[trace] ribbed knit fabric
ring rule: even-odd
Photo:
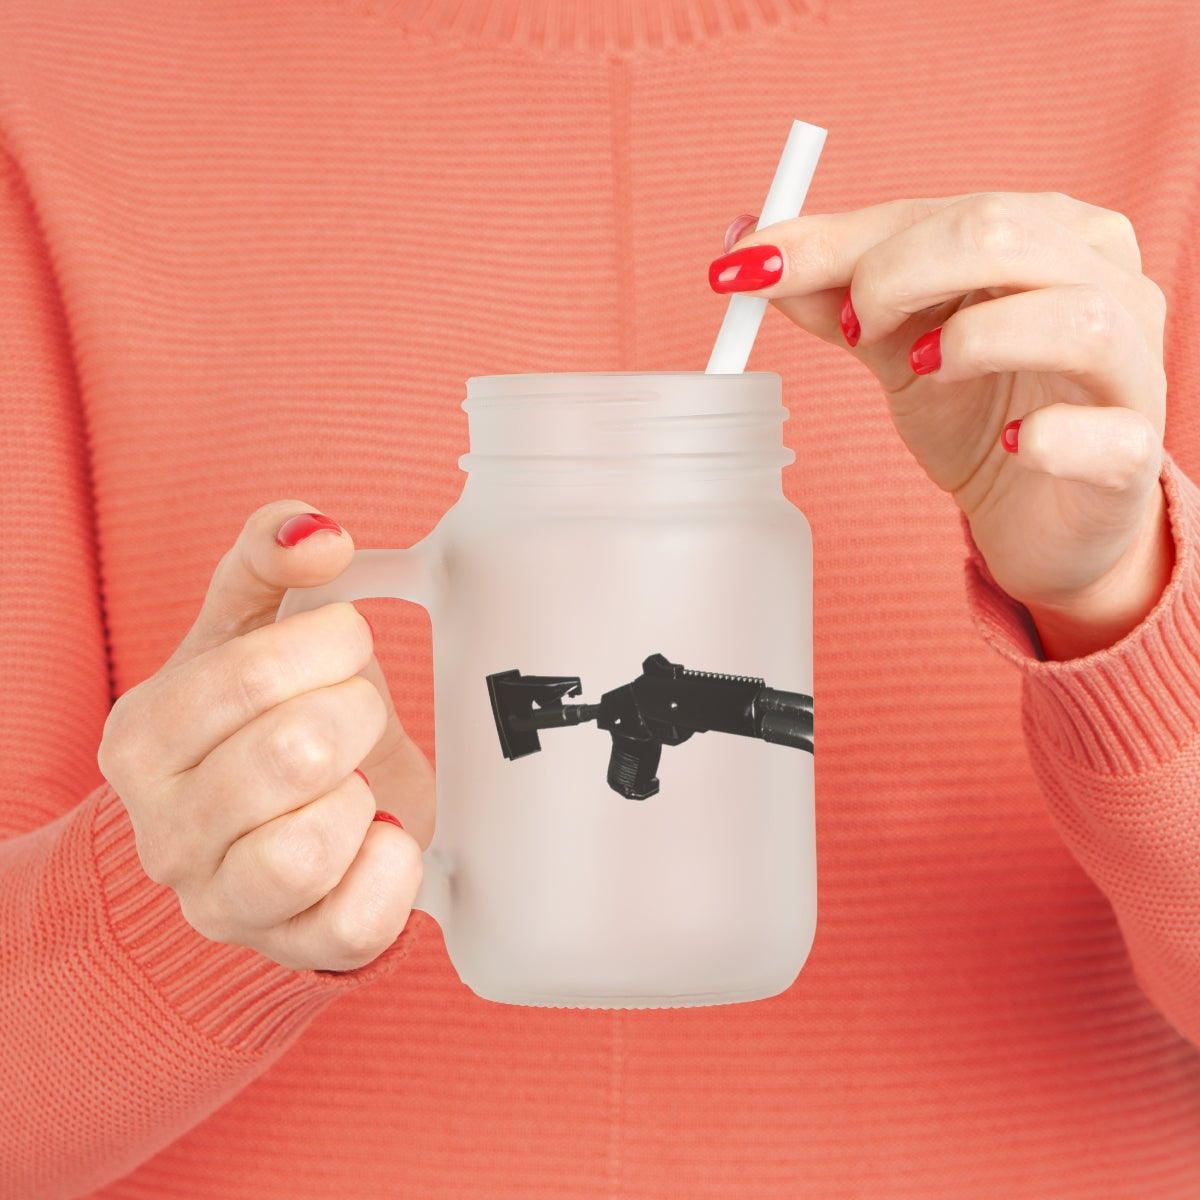
[[[1200,1192],[1200,661],[1197,473],[1199,466],[1200,9],[1190,4],[1006,0],[948,10],[901,0],[302,0],[298,3],[0,0],[0,828],[0,1196],[16,1200],[325,1197],[919,1200],[1193,1200]],[[1150,274],[1168,295],[1168,494],[1178,560],[1170,588],[1145,624],[1111,650],[1071,663],[1038,662],[1025,613],[995,588],[948,499],[928,482],[896,438],[874,380],[848,356],[768,313],[750,365],[783,375],[797,460],[784,485],[814,527],[820,920],[813,957],[786,994],[755,1004],[656,1012],[576,1012],[489,1005],[457,981],[435,924],[421,917],[377,964],[344,976],[290,972],[247,951],[205,942],[141,871],[124,809],[94,761],[110,699],[159,669],[192,622],[215,563],[259,504],[294,496],[345,523],[361,547],[411,545],[456,499],[467,429],[460,405],[468,375],[570,369],[702,369],[724,307],[704,282],[728,220],[760,203],[790,120],[799,116],[831,131],[808,208],[833,212],[890,198],[1001,188],[1063,191],[1130,215]],[[410,605],[364,604],[405,726],[433,755],[428,619]]]

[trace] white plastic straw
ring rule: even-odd
[[[759,229],[798,216],[826,139],[826,129],[795,120],[786,142],[758,222]],[[706,373],[740,373],[744,370],[768,302],[760,297],[732,294],[706,369]]]

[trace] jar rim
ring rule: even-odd
[[[782,394],[782,377],[774,372],[749,372],[721,374],[698,371],[579,371],[484,375],[471,377],[466,381],[467,395],[462,407],[469,412],[474,408],[519,398],[529,401],[550,400],[583,402],[605,398],[614,400],[661,398],[672,384],[717,394],[748,390],[769,398]],[[637,388],[612,387],[614,382],[627,385],[640,380],[645,380],[646,394],[639,394]],[[595,384],[595,391],[588,391],[587,384]]]

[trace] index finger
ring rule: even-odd
[[[373,656],[373,639],[369,625],[350,602],[335,602],[249,631],[163,671],[139,686],[138,716],[143,726],[136,732],[136,743],[155,747],[154,773],[160,777],[180,774],[204,760],[212,750],[257,717],[295,696],[344,681],[364,671]]]
[[[790,298],[845,287],[851,279],[858,261],[872,248],[946,208],[980,193],[970,193],[936,198],[899,199],[844,213],[804,215],[755,230],[733,245],[730,254],[754,245],[777,245],[786,267],[778,283],[755,293],[770,299]],[[1008,196],[1056,221],[1117,266],[1140,274],[1141,258],[1132,224],[1123,215],[1057,192],[1036,193],[990,193],[1002,199]]]

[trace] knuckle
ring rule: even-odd
[[[1121,458],[1128,464],[1131,477],[1141,477],[1149,467],[1157,465],[1161,457],[1161,441],[1156,431],[1149,421],[1139,416],[1127,421],[1121,433]]]
[[[869,320],[872,314],[896,310],[903,311],[910,302],[914,289],[910,272],[906,272],[889,258],[887,253],[872,249],[864,254],[855,267],[853,276],[854,306],[860,320]]]
[[[931,197],[913,197],[895,203],[898,215],[898,227],[905,228],[931,217],[943,209],[945,202],[939,199]]]
[[[328,933],[336,953],[347,965],[356,966],[370,962],[386,949],[396,935],[387,911],[379,906],[368,905],[351,909],[343,905],[330,915]]]
[[[1138,240],[1132,220],[1126,215],[1118,211],[1101,209],[1099,218],[1100,234],[1104,241],[1136,252],[1138,248]]]
[[[274,726],[264,737],[259,749],[268,772],[288,787],[301,791],[308,791],[322,782],[334,765],[335,749],[330,736],[327,722],[322,721],[317,714],[294,713]]]
[[[788,274],[803,278],[824,278],[837,273],[844,255],[839,243],[830,229],[821,224],[806,231],[805,236],[796,240],[794,244],[785,249],[788,265]]]
[[[319,644],[331,664],[347,678],[371,660],[373,652],[373,638],[368,624],[352,603],[345,601],[334,601],[297,616],[303,623],[303,642],[299,640],[295,624],[288,632],[289,644],[295,646],[298,653],[307,653],[307,647]]]
[[[1092,482],[1093,486],[1106,493],[1117,494],[1127,492],[1141,478],[1141,473],[1134,464],[1121,460],[1114,460],[1104,465]]]
[[[962,230],[964,241],[970,249],[997,261],[1009,261],[1021,258],[1030,246],[1030,231],[1021,211],[1009,198],[996,194],[986,194],[975,197],[966,207],[962,219]]]
[[[1065,214],[1077,208],[1079,204],[1077,200],[1066,193],[1054,190],[1037,193],[1039,198],[1048,204],[1055,213]]]
[[[363,676],[357,675],[347,681],[345,686],[348,690],[349,702],[355,707],[355,724],[371,735],[372,745],[382,735],[387,725],[388,714],[386,705],[376,686]]]
[[[956,361],[972,364],[980,371],[991,373],[999,369],[995,359],[996,351],[995,340],[976,318],[972,308],[968,308],[948,319],[943,328],[942,343],[943,357],[952,352]]]
[[[1047,214],[1051,219],[1068,226],[1079,222],[1081,213],[1092,207],[1063,192],[1051,190],[1032,192],[1029,198],[1037,209]]]
[[[244,944],[245,930],[234,918],[225,906],[215,902],[207,890],[186,890],[177,893],[181,914],[190,926],[210,941],[223,944]]]
[[[117,779],[137,774],[145,759],[142,733],[143,725],[139,711],[140,685],[118,698],[111,708],[105,723],[97,753],[97,762],[104,777],[111,783]]]
[[[1119,323],[1119,317],[1115,300],[1110,294],[1099,289],[1083,286],[1071,290],[1065,305],[1064,322],[1066,335],[1074,342],[1093,352],[1109,346]]]
[[[187,869],[187,860],[180,852],[175,839],[163,828],[151,829],[138,826],[135,830],[135,845],[143,870],[149,879],[158,884],[174,888],[181,884],[186,877]]]
[[[321,898],[337,883],[341,873],[329,840],[315,821],[305,819],[303,814],[293,814],[292,818],[284,821],[262,840],[257,866],[261,881],[268,893],[277,895],[292,894],[306,901],[305,907]]]
[[[1087,210],[1087,218],[1080,232],[1085,242],[1105,257],[1129,269],[1140,271],[1142,263],[1141,251],[1133,221],[1124,213],[1090,205]]]
[[[1108,492],[1119,493],[1142,487],[1151,468],[1156,474],[1161,455],[1161,443],[1151,423],[1140,414],[1125,410],[1112,415],[1120,420],[1105,422],[1102,431],[1098,431],[1089,448],[1091,460],[1099,464],[1092,480],[1093,485]]]
[[[351,676],[369,663],[374,654],[374,639],[369,624],[350,602],[339,602],[329,606],[325,619],[330,622],[330,628],[325,640],[326,647],[337,647],[338,660],[347,676]]]
[[[244,643],[234,674],[234,683],[237,699],[244,710],[250,713],[263,712],[279,703],[284,694],[283,668],[278,656],[258,646]]]
[[[103,778],[115,786],[124,773],[123,767],[129,760],[129,749],[111,715],[106,722],[97,751],[97,765]]]

